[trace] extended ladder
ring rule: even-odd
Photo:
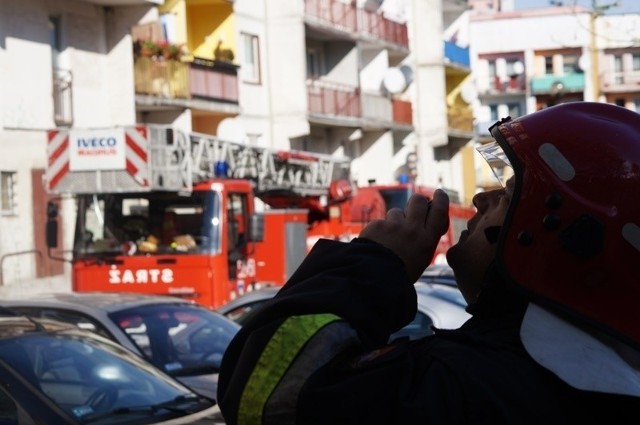
[[[250,180],[254,182],[256,192],[261,193],[276,191],[291,192],[301,196],[317,196],[327,194],[331,181],[336,177],[334,173],[340,170],[347,171],[349,164],[349,158],[337,158],[330,155],[299,151],[279,151],[247,144],[225,141],[214,136],[198,133],[186,133],[171,127],[149,126],[150,165],[151,184],[155,189],[191,191],[192,184],[201,181],[220,176],[216,174],[216,170],[224,170],[227,177]]]

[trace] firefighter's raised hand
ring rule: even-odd
[[[431,261],[441,236],[447,231],[449,223],[448,212],[449,200],[447,195],[444,191],[437,189],[431,202],[424,196],[415,194],[410,198],[404,211],[398,208],[391,209],[384,220],[376,220],[369,223],[361,232],[359,236],[379,243],[395,252],[404,262],[407,274],[412,283],[416,281]]]

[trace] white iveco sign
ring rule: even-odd
[[[111,129],[107,130],[70,130],[69,149],[70,161],[69,166],[71,171],[96,170],[122,170],[126,168],[125,153],[125,134],[124,129]]]

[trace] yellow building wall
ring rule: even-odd
[[[237,44],[235,19],[232,8],[232,5],[224,3],[216,3],[212,4],[201,4],[189,5],[187,8],[187,19],[189,23],[188,30],[188,47],[194,56],[214,60],[214,52],[219,43],[222,49],[230,49],[234,57],[233,62],[237,62]]]

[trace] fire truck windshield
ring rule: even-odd
[[[384,189],[380,189],[379,191],[385,202],[386,212],[393,208],[397,208],[404,209],[409,199],[413,193],[409,188],[403,188]]]
[[[74,244],[74,257],[84,257],[107,254],[116,255],[139,255],[181,253],[215,253],[220,251],[221,237],[220,221],[221,213],[221,204],[218,192],[194,192],[187,196],[183,196],[170,192],[131,193],[78,195],[78,211]]]

